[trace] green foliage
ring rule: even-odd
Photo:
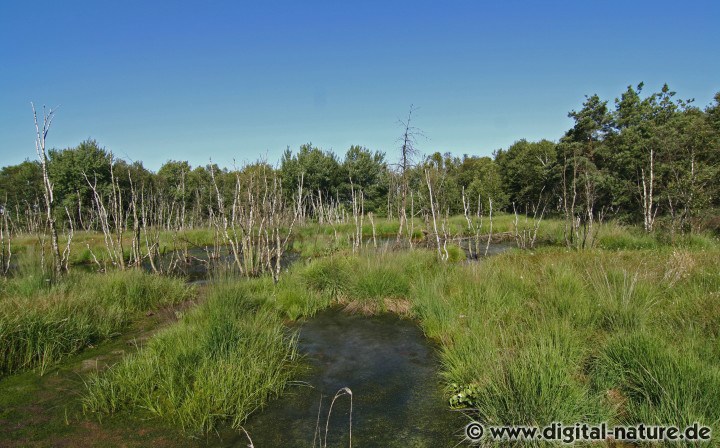
[[[467,393],[472,393],[466,400],[476,412],[480,420],[493,424],[507,424],[546,425],[554,421],[571,422],[599,422],[605,420],[609,413],[607,408],[601,405],[599,397],[593,395],[588,384],[579,377],[581,361],[578,344],[572,340],[572,333],[559,331],[555,333],[551,331],[536,333],[531,341],[517,348],[517,353],[498,366],[490,367],[491,375],[484,387],[465,389]]]
[[[389,188],[388,179],[388,170],[383,152],[372,152],[366,148],[353,145],[347,152],[341,167],[343,174],[347,175],[347,179],[339,187],[342,196],[351,200],[351,180],[356,191],[362,190],[365,202],[364,207],[366,212],[372,212],[383,211],[386,204],[386,200]]]
[[[27,160],[17,165],[3,167],[0,171],[0,203],[10,215],[22,216],[29,206],[32,210],[34,205],[42,199],[43,192],[41,168],[38,162],[30,161]]]
[[[326,199],[333,199],[339,192],[339,186],[345,180],[341,170],[341,166],[334,154],[330,152],[325,152],[309,143],[301,146],[297,154],[293,155],[289,148],[282,157],[280,170],[283,182],[289,192],[295,192],[301,178],[303,179],[303,188],[313,194],[322,193]]]
[[[68,148],[64,150],[49,150],[49,161],[48,165],[50,180],[52,181],[55,199],[63,212],[64,206],[76,213],[79,201],[86,206],[91,206],[94,200],[92,191],[85,176],[93,183],[97,181],[97,188],[101,194],[106,195],[110,193],[111,187],[110,163],[111,159],[108,151],[103,148],[94,140],[87,140],[82,142],[75,148]],[[128,173],[115,173],[124,177]]]
[[[354,269],[357,265],[355,261],[344,257],[331,257],[325,259],[319,260],[313,263],[306,269],[301,274],[307,286],[315,291],[327,293],[334,298],[346,293],[353,276]]]
[[[304,316],[313,316],[317,311],[328,307],[331,301],[331,297],[327,294],[323,294],[317,291],[311,290],[299,275],[288,275],[282,277],[272,292],[272,296],[269,301],[289,318],[294,320]]]
[[[538,202],[553,189],[552,180],[552,169],[555,162],[556,144],[547,140],[542,140],[538,142],[529,142],[524,139],[516,142],[507,149],[498,151],[495,157],[503,188],[510,203],[514,202],[520,206]],[[507,203],[499,202],[501,207]]]

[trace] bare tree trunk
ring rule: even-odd
[[[131,197],[130,206],[133,218],[133,234],[131,248],[132,259],[131,262],[135,267],[140,267],[142,263],[142,254],[140,244],[140,222],[138,214],[137,197],[136,189],[135,189],[130,171],[128,169],[128,178],[130,186],[130,191]]]
[[[564,160],[562,174],[562,186],[563,192],[562,201],[562,205],[564,217],[563,230],[563,234],[565,242],[567,248],[571,248],[571,242],[572,236],[571,229],[570,224],[571,226],[571,216],[568,201],[567,172],[567,156],[565,153],[563,154]]]
[[[182,201],[180,215],[180,230],[183,230],[185,228],[186,214],[186,209],[185,186],[185,171],[184,167],[181,171],[181,199]]]
[[[644,225],[645,231],[649,233],[653,231],[654,221],[655,215],[653,199],[654,179],[654,151],[651,147],[649,157],[649,179],[646,179],[646,173],[644,168],[641,169],[642,198]]]
[[[404,129],[402,138],[401,155],[401,160],[400,165],[402,182],[401,189],[401,199],[400,210],[398,211],[399,221],[399,227],[396,241],[399,242],[402,236],[404,227],[407,227],[407,199],[409,188],[408,172],[412,164],[412,159],[416,152],[415,145],[416,136],[421,132],[418,129],[411,126],[412,113],[415,110],[411,104],[408,114],[407,120],[401,123]]]
[[[82,217],[82,198],[80,193],[77,189],[76,192],[78,199],[78,222],[80,226],[80,228],[86,231],[88,230],[85,226],[85,224]]]
[[[122,201],[122,193],[119,184],[114,175],[114,159],[112,153],[110,155],[110,165],[112,200],[111,207],[115,229],[116,244],[117,250],[117,260],[121,269],[125,270],[125,265],[123,243],[123,234],[125,225],[124,212]]]
[[[67,241],[61,257],[61,262],[62,268],[65,272],[69,272],[69,261],[71,249],[71,245],[74,234],[74,230],[73,219],[67,207],[65,207],[66,214],[68,219],[69,230],[67,236]]]
[[[12,257],[12,236],[9,223],[9,217],[8,219],[9,212],[5,204],[2,208],[2,222],[0,222],[0,273],[5,276],[9,273],[11,259]]]
[[[490,197],[488,198],[489,204],[489,230],[487,242],[484,254],[487,257],[488,253],[491,241],[493,229],[493,211],[492,198]]]
[[[140,208],[141,225],[143,230],[146,248],[147,250],[147,255],[152,271],[156,273],[160,271],[155,263],[155,259],[159,254],[159,234],[157,231],[154,235],[155,237],[151,245],[150,240],[151,236],[148,229],[149,225],[149,221],[145,204],[145,197],[144,184],[141,188],[140,204],[141,210]]]
[[[431,182],[428,170],[426,168],[425,172],[425,176],[429,194],[429,198],[430,202],[433,226],[437,247],[438,257],[444,261],[446,259],[443,255],[442,251],[442,247],[438,231],[436,213]]]
[[[585,174],[585,181],[584,185],[585,195],[585,205],[586,219],[583,228],[584,228],[582,242],[582,248],[584,249],[595,244],[592,238],[587,239],[593,235],[594,215],[594,202],[595,198],[594,189],[594,185],[590,180],[589,174],[586,169]]]
[[[58,235],[55,220],[53,216],[53,208],[54,202],[53,187],[49,177],[47,164],[48,162],[46,150],[46,138],[50,128],[54,115],[55,109],[49,109],[47,114],[43,106],[43,119],[42,130],[39,125],[36,111],[33,103],[31,103],[33,113],[36,132],[36,151],[41,164],[41,170],[43,178],[44,195],[46,214],[46,219],[51,238],[52,253],[54,262],[54,267],[56,274],[60,275],[62,271],[61,257],[58,240]]]
[[[411,202],[410,225],[408,234],[408,238],[409,248],[413,248],[414,244],[413,242],[413,238],[415,230],[415,221],[414,223],[415,213],[414,192],[411,191],[411,196],[410,194]]]

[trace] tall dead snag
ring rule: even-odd
[[[243,264],[240,259],[240,249],[239,244],[234,236],[234,231],[232,238],[229,229],[229,222],[225,210],[224,198],[219,189],[215,174],[215,170],[211,161],[210,166],[210,173],[216,195],[217,205],[217,212],[216,227],[220,233],[222,233],[226,243],[230,245],[231,251],[237,267],[242,270]],[[235,220],[235,216],[233,212],[233,224]],[[235,206],[233,206],[233,211],[235,210]],[[236,199],[237,197],[237,190],[236,192]]]
[[[364,194],[361,188],[356,191],[352,178],[350,178],[352,204],[353,216],[355,227],[353,235],[353,252],[359,251],[363,244],[363,231],[364,209]]]
[[[31,103],[36,131],[36,140],[35,142],[36,150],[41,166],[41,171],[43,179],[44,195],[46,214],[46,222],[51,236],[52,254],[54,262],[54,267],[56,274],[61,274],[63,269],[61,261],[61,257],[58,240],[58,236],[55,219],[53,215],[54,196],[53,195],[53,186],[50,180],[47,167],[48,161],[46,150],[46,138],[54,117],[55,109],[50,109],[47,111],[43,105],[43,118],[42,129],[38,121],[37,112],[32,101]]]
[[[185,180],[186,175],[185,166],[181,170],[181,176],[179,188],[181,193],[181,201],[182,199],[180,214],[180,225],[179,223],[180,230],[184,230],[186,223],[186,196],[185,198],[186,193]]]
[[[9,271],[11,258],[12,258],[12,236],[9,221],[9,211],[6,204],[0,207],[0,274],[7,275]],[[5,202],[7,204],[7,198]]]
[[[114,158],[111,151],[110,156],[111,194],[111,204],[112,215],[116,240],[117,258],[121,269],[125,269],[125,265],[123,243],[123,233],[125,229],[125,217],[122,196],[122,190],[114,174]]]
[[[484,254],[487,257],[489,249],[491,243],[493,230],[493,206],[492,197],[488,197],[489,206],[489,210],[488,214],[489,218],[489,229],[487,241]],[[480,207],[478,207],[478,215],[479,213]]]
[[[68,219],[68,229],[66,235],[66,243],[61,256],[61,262],[62,270],[69,272],[69,262],[71,249],[71,245],[74,234],[74,228],[73,219],[67,207],[65,208],[66,215]]]
[[[284,203],[284,196],[282,193],[282,185],[277,176],[274,176],[274,191],[272,196],[273,200],[271,219],[275,244],[275,249],[273,253],[269,251],[267,260],[271,260],[274,256],[275,264],[274,269],[271,270],[274,282],[278,282],[281,269],[281,260],[287,248],[295,224],[301,215],[302,206],[302,191],[304,176],[301,176],[298,187],[298,194],[296,203],[294,204],[292,216],[284,238],[281,237],[281,225],[287,222],[287,210],[289,210],[289,205]]]
[[[159,271],[158,266],[162,268],[160,257],[160,231],[158,226],[151,227],[151,221],[149,214],[148,207],[146,207],[146,193],[145,193],[144,184],[141,188],[140,199],[140,224],[144,237],[149,263],[153,272],[158,273]],[[152,197],[152,191],[148,196]],[[137,205],[132,206],[136,207]]]
[[[373,248],[377,248],[376,228],[374,220],[374,216],[372,212],[369,212],[368,215],[372,230],[372,234]]]
[[[137,194],[132,178],[130,170],[128,168],[128,176],[131,198],[130,205],[133,221],[133,231],[131,247],[132,247],[131,254],[131,260],[130,264],[137,267],[141,266],[143,257],[140,244],[140,221],[138,211],[138,201]]]
[[[655,218],[657,213],[657,209],[654,205],[653,193],[654,187],[654,150],[651,148],[649,152],[649,172],[647,177],[645,167],[641,168],[641,198],[643,211],[644,225],[645,232],[651,233],[653,231]]]
[[[401,156],[399,166],[401,178],[400,192],[401,196],[400,209],[398,210],[399,226],[397,237],[397,242],[399,242],[402,236],[404,227],[407,230],[407,200],[409,189],[409,183],[408,174],[413,164],[413,159],[417,152],[415,147],[417,136],[422,135],[422,133],[418,128],[411,126],[412,113],[416,110],[411,104],[408,114],[407,121],[399,121],[404,130],[403,135],[400,139],[402,143],[401,150]],[[410,240],[413,235],[409,235]]]
[[[425,168],[425,178],[428,189],[433,228],[437,246],[438,257],[444,261],[448,259],[448,254],[446,246],[446,243],[441,243],[440,235],[439,235],[437,222],[438,206],[435,201],[436,201],[433,194],[432,183],[430,177],[429,170]],[[447,241],[445,237],[443,241]]]
[[[562,204],[565,219],[564,230],[565,243],[568,248],[583,249],[594,247],[595,239],[598,230],[595,225],[596,213],[594,208],[596,196],[596,169],[592,161],[578,150],[579,146],[571,143],[569,148],[572,152],[570,161],[568,157],[568,149],[564,148],[564,160],[562,180],[563,191]]]

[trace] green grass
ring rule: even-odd
[[[629,424],[640,422],[658,425],[671,423],[680,427],[688,426],[696,422],[711,426],[717,431],[720,418],[718,407],[720,400],[720,368],[677,345],[669,345],[660,335],[649,332],[632,332],[615,335],[602,347],[593,367],[593,377],[597,389],[614,391],[621,403],[622,412],[618,413],[618,421]]]
[[[505,254],[472,267],[449,268],[442,274],[418,284],[416,310],[427,333],[442,342],[443,373],[453,405],[475,409],[474,414],[483,421],[496,424],[541,424],[609,421],[614,424],[670,424],[682,427],[696,421],[720,431],[720,404],[716,391],[720,391],[720,364],[718,332],[720,321],[720,252],[641,251],[568,253],[546,248],[533,255],[526,253]]]
[[[180,427],[188,434],[199,434],[211,431],[219,422],[230,420],[236,429],[252,413],[264,405],[268,400],[281,392],[287,381],[293,378],[296,364],[296,338],[286,331],[279,316],[250,293],[248,286],[241,281],[223,280],[212,287],[206,302],[186,315],[178,324],[161,332],[136,354],[127,357],[104,373],[91,376],[87,382],[88,392],[82,399],[86,413],[110,414],[129,409],[135,413],[147,413]]]
[[[331,296],[336,302],[382,304],[385,300],[398,298],[411,302],[410,316],[417,318],[425,333],[440,344],[443,378],[451,405],[472,409],[473,416],[491,424],[545,425],[557,420],[565,423],[609,421],[613,424],[651,423],[684,426],[696,421],[720,431],[720,339],[720,251],[707,248],[671,249],[666,246],[647,250],[595,250],[579,252],[549,247],[532,252],[515,251],[470,264],[440,263],[432,251],[368,253],[355,258],[334,256],[291,270],[288,276],[295,285],[302,284],[317,294]],[[381,306],[365,308],[376,312],[386,310]]]
[[[720,280],[720,247],[716,238],[703,235],[678,236],[674,239],[608,223],[600,228],[598,248],[584,251],[568,250],[562,246],[562,221],[544,220],[540,230],[541,240],[550,244],[532,251],[515,250],[475,262],[466,262],[460,247],[449,246],[450,262],[439,261],[435,250],[363,250],[353,256],[350,244],[351,225],[331,226],[310,225],[298,228],[294,249],[313,258],[294,263],[275,284],[269,277],[237,281],[227,271],[208,287],[208,300],[109,371],[92,376],[83,402],[87,414],[128,413],[158,417],[190,434],[208,433],[225,420],[237,427],[252,413],[281,392],[297,366],[294,338],[283,325],[283,319],[300,319],[334,304],[365,313],[394,312],[417,320],[427,336],[437,342],[442,364],[440,374],[450,406],[465,408],[476,418],[491,424],[545,425],[553,421],[670,424],[680,426],[697,421],[720,431]],[[131,298],[147,295],[124,285],[128,279],[106,276],[103,285],[91,285],[116,299],[98,303],[108,317],[118,308],[139,310],[154,303]],[[3,297],[23,298],[50,295],[48,291],[64,291],[61,284],[46,285],[42,278],[26,275],[2,285]],[[378,237],[395,237],[396,222],[376,220]],[[499,215],[493,231],[506,232],[512,230],[512,216]],[[453,232],[464,233],[465,218],[451,218]],[[372,230],[366,222],[364,238],[371,238]],[[201,230],[193,238],[203,239]]]
[[[68,356],[113,336],[124,329],[140,312],[179,302],[188,298],[190,291],[181,280],[147,274],[139,271],[120,271],[103,274],[93,274],[74,272],[58,280],[44,277],[38,269],[29,269],[12,278],[0,281],[2,285],[0,292],[0,375],[37,368],[41,374],[50,366]]]

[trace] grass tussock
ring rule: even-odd
[[[720,263],[717,251],[596,251],[577,253],[545,249],[533,253],[504,254],[473,266],[447,267],[444,272],[414,283],[415,309],[427,334],[442,343],[443,374],[454,406],[473,409],[478,419],[495,424],[544,425],[556,420],[569,423],[609,421],[615,424],[669,424],[683,427],[696,421],[720,431],[720,403],[716,391],[720,391],[720,353],[717,327],[720,323]]]
[[[41,373],[64,358],[121,332],[136,318],[139,312],[180,302],[188,298],[191,292],[180,279],[155,276],[138,271],[120,271],[99,275],[75,272],[58,280],[47,279],[40,270],[29,270],[9,279],[3,280],[0,298],[0,375],[37,368]]]
[[[105,372],[93,375],[87,382],[88,391],[82,400],[86,413],[110,414],[125,410],[131,410],[161,418],[180,427],[189,434],[209,433],[220,421],[230,420],[236,429],[252,413],[264,405],[271,397],[276,396],[293,376],[296,363],[296,337],[288,334],[276,312],[254,297],[250,288],[238,281],[226,280],[212,287],[206,302],[186,315],[181,321],[152,338],[146,346]]]
[[[621,423],[630,424],[640,422],[658,425],[670,423],[683,427],[699,422],[717,428],[720,418],[718,407],[720,400],[720,367],[698,357],[693,352],[680,352],[677,346],[669,345],[659,336],[650,332],[617,334],[602,347],[593,367],[593,378],[598,390],[617,391],[619,396],[623,397],[623,404],[617,416]]]

